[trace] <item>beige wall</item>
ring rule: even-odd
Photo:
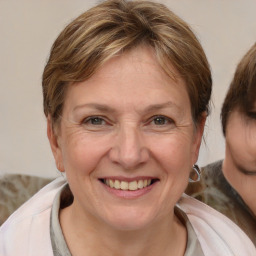
[[[46,135],[46,124],[42,109],[41,76],[51,45],[59,32],[68,22],[98,1],[76,0],[72,1],[68,0],[0,0],[0,129],[0,172],[33,174],[43,176],[56,176],[57,173]],[[237,63],[242,56],[256,40],[256,0],[241,1],[235,0],[178,0],[174,1],[168,0],[161,0],[166,4],[176,13],[189,22],[201,41],[211,64],[214,79],[213,100],[214,105],[206,129],[206,146],[202,147],[199,163],[204,164],[222,158],[224,154],[224,142],[220,126],[219,115],[222,102]]]

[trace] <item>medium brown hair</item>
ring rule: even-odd
[[[228,119],[233,109],[237,109],[242,113],[248,115],[250,111],[251,111],[256,100],[256,44],[254,44],[241,60],[237,66],[233,79],[231,83],[223,104],[221,114],[222,126],[223,134],[226,135],[226,128]]]
[[[162,4],[146,1],[107,0],[85,12],[68,25],[60,34],[54,43],[52,47],[49,59],[44,69],[42,85],[43,86],[44,108],[45,115],[51,117],[55,124],[61,115],[65,98],[66,88],[74,83],[83,81],[91,77],[107,60],[116,55],[142,44],[152,47],[162,68],[171,76],[170,69],[170,64],[174,66],[185,81],[190,99],[193,119],[196,123],[200,118],[202,113],[209,110],[209,104],[212,82],[210,68],[204,52],[196,37],[187,24]]]

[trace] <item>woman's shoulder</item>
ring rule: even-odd
[[[0,255],[29,255],[29,247],[33,244],[35,245],[33,249],[38,248],[38,255],[47,255],[49,254],[44,254],[48,249],[46,245],[50,243],[50,233],[49,229],[50,225],[50,214],[52,205],[56,194],[66,183],[65,179],[62,177],[56,179],[47,185],[43,188],[11,215],[7,220],[0,228]],[[42,242],[40,244],[36,241],[40,240]],[[19,252],[22,254],[17,254]]]
[[[206,255],[225,255],[256,256],[256,249],[252,242],[247,236],[238,226],[225,216],[207,205],[185,194],[184,194],[178,204],[178,205],[187,215],[196,233],[201,244],[203,250]]]

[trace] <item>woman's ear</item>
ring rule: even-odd
[[[207,113],[205,112],[203,112],[196,125],[194,135],[194,139],[193,154],[193,161],[192,165],[196,163],[197,162],[200,148],[202,139],[203,137],[204,129],[207,116]]]
[[[48,116],[47,119],[47,134],[48,138],[55,161],[57,169],[61,172],[64,172],[64,168],[62,154],[61,148],[59,144],[59,140],[58,136],[60,136],[59,133],[58,135],[54,129],[54,126],[52,122],[52,120],[50,116]]]

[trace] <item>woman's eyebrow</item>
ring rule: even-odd
[[[78,105],[73,108],[73,112],[79,110],[79,109],[88,108],[98,110],[104,112],[116,112],[115,109],[109,106],[104,104],[94,103],[87,103],[79,105]]]
[[[168,102],[153,104],[149,105],[144,109],[139,109],[138,111],[142,113],[148,113],[156,111],[167,108],[172,108],[176,109],[180,112],[182,112],[182,108],[175,103],[171,101],[168,101]],[[114,113],[118,111],[118,110],[105,104],[93,103],[84,103],[86,104],[77,105],[73,108],[73,112],[74,112],[80,109],[87,108],[88,108],[101,111],[104,112],[109,112]],[[138,108],[140,107],[139,105]]]
[[[175,103],[171,101],[169,101],[167,102],[158,104],[154,104],[150,105],[143,110],[143,112],[151,112],[167,108],[172,108],[176,109],[180,112],[182,112],[182,108]]]

